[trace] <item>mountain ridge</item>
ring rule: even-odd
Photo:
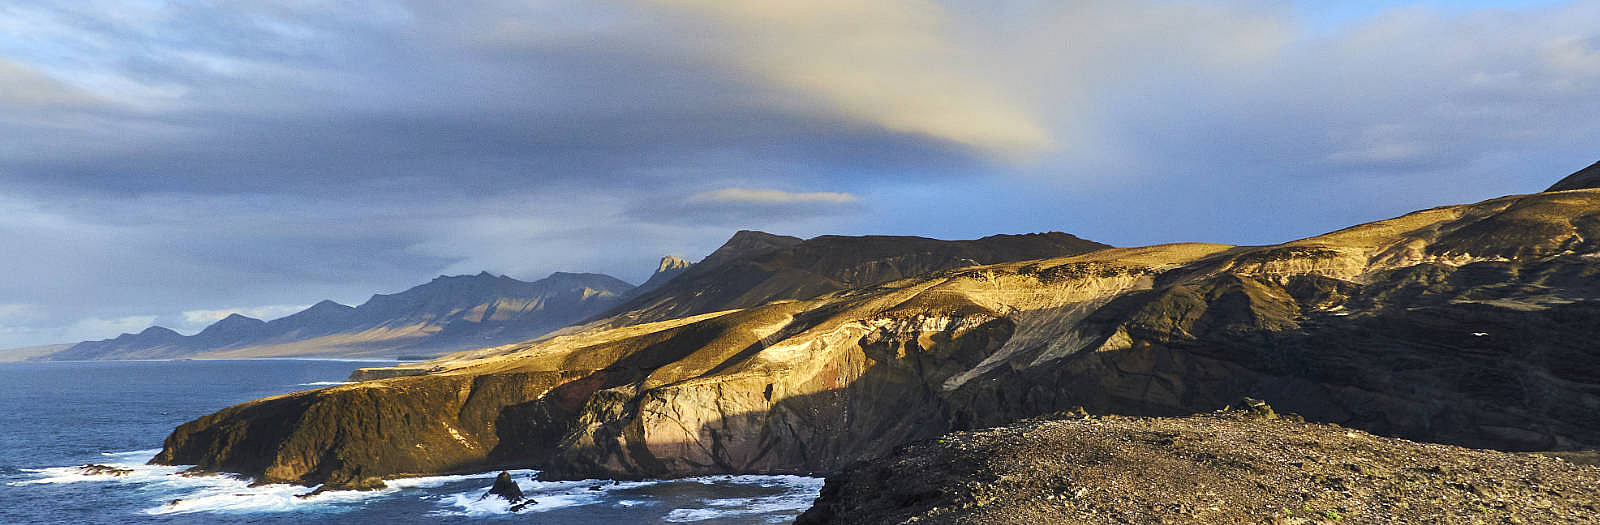
[[[1547,192],[1600,188],[1600,161],[1597,162],[1564,178],[1544,191]]]
[[[475,275],[442,276],[395,294],[375,294],[360,306],[348,306],[326,299],[298,312],[276,319],[264,321],[233,313],[189,337],[159,326],[105,340],[84,342],[36,359],[168,358],[205,356],[246,357],[261,355],[392,355],[396,352],[436,355],[451,350],[524,340],[561,327],[617,303],[633,286],[604,274],[556,272],[543,279],[529,282],[482,272]]]
[[[989,236],[971,240],[943,240],[912,236],[848,236],[826,235],[807,239],[742,229],[716,250],[663,283],[633,297],[617,307],[589,319],[616,326],[685,317],[729,309],[750,307],[778,300],[802,300],[845,289],[873,285],[943,269],[1023,259],[1077,254],[1111,247],[1061,232]]]

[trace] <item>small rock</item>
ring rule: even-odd
[[[505,499],[513,505],[511,510],[516,511],[529,504],[536,503],[531,499],[525,498],[519,487],[512,479],[509,472],[502,471],[496,478],[490,489],[479,500],[486,499],[491,496],[498,496]]]
[[[77,468],[80,472],[86,475],[97,475],[124,476],[132,473],[134,470],[127,468],[122,468],[99,464],[87,464]]]

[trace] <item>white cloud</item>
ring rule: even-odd
[[[687,202],[704,203],[774,204],[851,204],[861,201],[858,197],[849,193],[827,192],[800,193],[769,189],[728,188],[696,194],[688,198]]]
[[[157,317],[153,315],[137,315],[106,319],[94,317],[83,318],[74,322],[66,328],[64,336],[65,341],[76,341],[106,339],[125,333],[138,333],[154,325]]]
[[[66,108],[90,106],[98,101],[95,97],[83,91],[67,85],[35,69],[0,55],[0,107],[11,109]]]
[[[234,313],[262,320],[271,320],[301,311],[309,307],[311,305],[265,305],[261,306],[214,309],[190,310],[182,312],[183,328],[190,329],[201,329]]]
[[[971,146],[999,155],[1032,155],[1050,147],[1053,140],[1047,127],[991,74],[982,68],[983,60],[959,41],[953,23],[940,5],[928,0],[857,1],[853,0],[769,0],[758,2],[711,0],[645,0],[704,17],[729,30],[714,51],[762,79],[822,103],[830,111],[896,131],[924,135]]]
[[[17,303],[0,303],[0,319],[5,319],[9,320],[21,318],[31,318],[38,315],[38,308],[36,305]]]

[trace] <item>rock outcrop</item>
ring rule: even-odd
[[[636,297],[659,288],[689,269],[694,263],[672,255],[666,255],[659,261],[658,267],[648,280],[632,290],[627,294],[628,298]]]
[[[117,467],[100,464],[87,464],[77,468],[77,470],[84,475],[101,475],[117,477],[124,476],[131,474],[133,469]]]
[[[534,500],[525,497],[520,488],[513,480],[509,472],[501,471],[490,488],[479,500],[495,497],[504,499],[511,505],[510,510],[514,512],[519,511],[526,507],[538,503]]]
[[[983,431],[954,433],[898,448],[885,457],[858,464],[829,477],[815,505],[796,520],[797,525],[909,523],[1024,524],[1057,523],[1091,524],[1346,523],[1593,523],[1600,510],[1600,468],[1572,464],[1553,458],[1417,443],[1331,426],[1239,412],[1176,418],[1080,417],[1062,420],[1035,420]]]
[[[1248,395],[1307,418],[1394,437],[1508,450],[1577,450],[1600,444],[1600,306],[1600,189],[1508,197],[1428,210],[1275,246],[1188,244],[1098,250],[1078,255],[943,269],[908,278],[879,266],[872,275],[897,277],[874,285],[652,323],[602,322],[538,341],[464,352],[405,369],[421,373],[282,396],[232,407],[177,428],[155,461],[303,483],[364,483],[369,479],[517,465],[542,469],[542,476],[635,478],[732,473],[824,473],[951,431],[989,427],[1080,406],[1100,415],[1173,416],[1209,411]],[[799,243],[764,255],[804,259]],[[785,267],[856,268],[827,259]],[[868,241],[851,241],[851,253],[871,253]],[[764,297],[767,289],[746,288],[739,296]]]

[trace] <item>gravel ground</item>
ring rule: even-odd
[[[1230,524],[1379,523],[1600,523],[1600,468],[1555,457],[1471,449],[1382,437],[1333,425],[1305,423],[1293,416],[1279,416],[1257,401],[1248,409],[1179,418],[1092,417],[1080,412],[974,432],[960,432],[902,447],[886,457],[858,464],[830,478],[813,508],[797,520],[798,524],[911,523],[1082,523],[1089,524],[1226,523]]]

